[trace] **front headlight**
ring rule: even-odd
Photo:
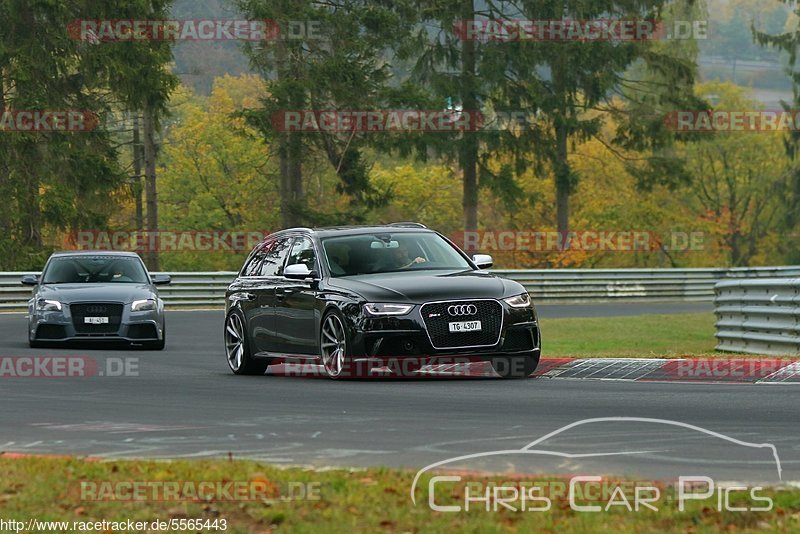
[[[133,302],[131,306],[131,310],[135,312],[138,311],[148,311],[155,310],[157,306],[156,305],[156,301],[152,299],[146,299],[144,300],[137,300]]]
[[[529,294],[527,292],[522,294],[510,297],[503,300],[510,306],[516,308],[531,307],[531,302]]]
[[[62,311],[62,306],[60,302],[53,300],[39,299],[37,302],[37,311]]]
[[[413,309],[413,305],[389,303],[366,303],[364,307],[367,314],[373,316],[396,316],[408,314]]]

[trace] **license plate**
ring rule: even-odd
[[[449,332],[453,333],[462,332],[481,331],[481,321],[465,321],[463,322],[453,322],[449,323]]]
[[[84,317],[84,323],[87,324],[108,324],[109,322],[109,317]]]

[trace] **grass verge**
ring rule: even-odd
[[[764,490],[759,494],[768,496],[775,502],[770,512],[719,512],[716,499],[689,502],[686,511],[679,511],[678,504],[667,499],[655,503],[658,511],[643,508],[638,513],[619,506],[597,513],[571,511],[568,500],[554,498],[549,511],[486,511],[480,503],[467,512],[448,513],[431,511],[427,497],[429,477],[421,477],[416,507],[412,504],[409,493],[415,472],[394,469],[336,470],[281,469],[251,461],[85,461],[69,458],[32,458],[10,459],[0,457],[0,476],[4,482],[0,491],[0,520],[70,521],[68,532],[74,531],[71,522],[185,520],[218,521],[216,529],[205,527],[193,531],[219,532],[224,518],[228,532],[449,532],[594,532],[612,530],[616,532],[693,532],[712,531],[745,532],[761,530],[796,532],[800,527],[800,490]],[[128,483],[141,482],[178,483],[185,489],[188,483],[199,490],[201,482],[239,482],[258,489],[259,498],[248,500],[208,498],[199,502],[185,502],[194,495],[190,490],[181,499],[155,500],[144,498],[110,501],[110,495],[131,496]],[[436,505],[463,505],[467,485],[479,481],[486,484],[488,478],[464,475],[464,480],[445,487],[435,495]],[[732,505],[753,506],[746,494],[732,494]],[[495,481],[506,487],[508,478],[498,477]],[[306,498],[279,498],[303,494]],[[605,507],[604,498],[595,502]],[[514,479],[524,486],[523,479]]]
[[[629,357],[652,358],[702,357],[725,357],[731,354],[715,351],[714,325],[715,316],[707,313],[576,318],[540,319],[541,325],[544,357]]]

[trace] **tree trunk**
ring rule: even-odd
[[[556,154],[557,160],[555,166],[556,201],[557,221],[557,230],[564,235],[569,229],[569,199],[571,191],[571,174],[568,160],[567,141],[567,129],[565,124],[556,124]]]
[[[464,231],[476,231],[478,227],[478,191],[477,170],[478,148],[477,131],[471,128],[462,134],[461,143],[460,165],[463,173],[463,193]],[[476,92],[475,68],[476,68],[475,40],[465,39],[462,43],[462,55],[461,90],[462,111],[470,114],[470,128],[476,118],[475,114],[478,110],[478,100]],[[471,20],[475,17],[473,0],[462,0],[461,9],[461,19],[466,20]]]
[[[295,133],[283,133],[280,138],[279,145],[279,168],[280,176],[279,185],[281,216],[283,228],[298,226],[301,222],[301,208],[303,200],[302,169],[302,142]]]
[[[140,136],[140,123],[139,110],[133,111],[133,167],[134,171],[133,184],[133,191],[135,202],[136,216],[135,214],[136,226],[136,230],[140,232],[144,229],[144,216],[142,198],[142,162],[143,158],[141,141]]]
[[[297,133],[284,132],[280,134],[279,147],[279,166],[280,174],[279,185],[281,217],[283,227],[294,227],[300,224],[303,199],[302,172],[302,141]],[[278,80],[284,80],[296,76],[292,67],[293,61],[284,41],[278,40],[276,44],[276,71]],[[295,95],[294,99],[291,95],[284,103],[288,109],[302,106],[302,95]]]
[[[156,151],[154,118],[152,108],[146,104],[143,115],[143,130],[144,144],[143,148],[145,173],[146,221],[146,229],[148,233],[146,261],[149,270],[154,271],[160,270],[159,260],[157,248],[158,242],[153,236],[157,236],[158,224],[156,174]]]
[[[290,200],[291,222],[291,226],[297,226],[301,224],[302,214],[302,207],[304,202],[302,176],[302,140],[297,133],[289,134],[288,146],[289,158],[289,177],[288,175]]]
[[[571,171],[568,159],[568,138],[569,134],[568,115],[569,111],[566,100],[562,104],[560,111],[554,122],[556,145],[555,161],[553,163],[556,193],[557,230],[564,238],[566,243],[566,233],[569,229],[569,198],[572,191],[572,182]],[[561,60],[551,65],[553,76],[555,94],[564,94],[564,70],[567,66]]]
[[[288,146],[288,133],[281,133],[279,143],[279,185],[280,207],[282,225],[284,228],[291,227],[293,218],[290,208],[290,166],[291,168]]]

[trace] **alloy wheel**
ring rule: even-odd
[[[237,371],[242,366],[244,354],[244,330],[241,319],[234,313],[227,318],[225,329],[225,346],[228,363],[232,370]]]
[[[321,348],[323,363],[325,370],[329,377],[334,378],[339,377],[344,369],[345,365],[346,349],[346,339],[344,327],[340,318],[336,314],[331,314],[326,317],[321,330]]]

